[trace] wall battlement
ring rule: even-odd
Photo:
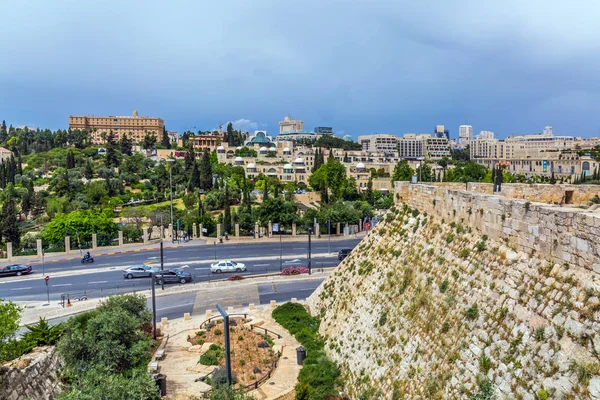
[[[411,184],[407,182],[395,182],[396,202],[405,202],[412,208],[416,208],[450,222],[460,223],[492,239],[505,243],[516,250],[559,264],[567,263],[600,273],[600,210],[586,210],[578,208],[533,202],[496,195],[458,190],[440,185]],[[522,189],[502,188],[509,193],[524,193]],[[560,191],[556,186],[544,185],[548,187]],[[477,184],[480,190],[482,184]]]

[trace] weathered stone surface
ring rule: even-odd
[[[592,393],[595,387],[584,387],[574,365],[598,364],[593,350],[600,346],[600,314],[597,303],[600,293],[600,281],[590,266],[600,261],[593,249],[590,227],[600,223],[600,217],[575,208],[563,208],[534,203],[525,208],[525,201],[489,196],[436,186],[401,185],[402,198],[408,206],[398,205],[388,222],[381,222],[359,246],[359,250],[341,264],[307,301],[310,311],[323,317],[319,332],[326,338],[326,351],[341,368],[347,392],[351,398],[358,398],[371,388],[381,389],[381,398],[390,399],[395,387],[399,387],[405,398],[470,398],[477,390],[478,376],[487,376],[499,398],[533,399],[543,386],[550,394],[550,398],[563,399],[574,393]]]
[[[52,345],[44,347],[35,348],[32,352],[12,361],[0,366],[0,400],[18,400],[23,399],[42,400],[51,399],[60,394],[61,390],[59,375],[62,367],[61,362]]]

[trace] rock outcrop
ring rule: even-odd
[[[347,392],[352,398],[421,399],[468,399],[479,393],[496,394],[498,399],[553,399],[600,398],[600,278],[593,268],[562,262],[550,262],[557,258],[521,252],[522,244],[491,238],[481,232],[480,209],[468,210],[473,222],[460,217],[461,211],[467,214],[467,208],[456,213],[425,213],[402,204],[391,209],[383,220],[341,264],[307,301],[312,314],[322,317],[321,332],[326,339],[326,351],[341,368]]]
[[[17,359],[0,366],[0,400],[17,400],[22,399],[41,400],[52,399],[61,392],[61,386],[59,375],[62,367],[61,362],[55,350],[54,346],[46,346],[37,348]]]

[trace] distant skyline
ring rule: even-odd
[[[595,0],[565,2],[536,0],[496,2],[485,0],[411,2],[404,0],[359,0],[349,3],[336,0],[243,1],[211,2],[186,0],[164,1],[68,0],[22,2],[8,1],[2,4],[0,83],[0,118],[9,124],[66,130],[69,115],[130,115],[135,109],[142,115],[164,118],[167,130],[210,130],[230,121],[243,130],[265,129],[273,135],[279,131],[278,122],[286,115],[305,121],[305,129],[331,125],[339,136],[375,133],[432,133],[435,125],[443,124],[456,139],[460,124],[472,124],[474,137],[482,130],[494,131],[497,137],[541,132],[546,125],[552,125],[556,134],[586,137],[600,136],[600,79],[596,76],[600,66],[600,26],[596,23]]]

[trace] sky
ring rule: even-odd
[[[68,115],[130,115],[136,109],[140,115],[163,118],[168,130],[211,130],[230,121],[243,130],[265,129],[275,135],[279,122],[288,114],[305,122],[305,129],[330,125],[338,135],[432,133],[435,125],[444,124],[452,137],[457,137],[459,124],[471,124],[475,133],[489,129],[501,137],[516,134],[541,132],[546,125],[552,125],[555,133],[585,137],[600,136],[600,26],[597,22],[600,6],[596,0],[462,0],[458,1],[348,0],[231,0],[213,1],[195,0],[145,1],[109,0],[0,0],[0,118],[15,126],[24,125],[51,129],[68,128]]]

